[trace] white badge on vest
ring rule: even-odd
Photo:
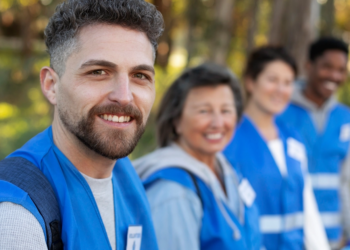
[[[245,177],[241,182],[238,188],[239,194],[241,198],[248,208],[249,207],[253,204],[253,203],[256,197],[256,194],[254,190],[247,179]]]
[[[303,162],[306,160],[306,156],[305,147],[302,143],[290,137],[290,138],[287,139],[287,152],[289,156],[301,162]]]
[[[345,141],[349,141],[350,139],[350,124],[345,124],[343,125],[342,126],[340,131],[340,135],[339,137],[340,141],[345,142]]]
[[[140,250],[141,248],[142,230],[142,226],[129,226],[128,230],[127,239],[127,245],[126,250]]]

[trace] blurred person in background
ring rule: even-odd
[[[159,149],[133,162],[136,169],[144,184],[150,204],[159,246],[163,250],[183,250],[187,249],[196,250],[260,249],[261,245],[258,223],[258,213],[255,204],[255,193],[247,180],[242,180],[220,152],[230,140],[242,112],[242,99],[239,83],[229,70],[221,66],[208,63],[186,71],[172,84],[163,98],[157,118],[157,130]]]
[[[238,168],[244,177],[248,179],[256,193],[256,201],[260,214],[260,228],[263,235],[263,244],[267,250],[293,249],[297,250],[306,249],[320,250],[329,248],[323,226],[321,222],[316,203],[307,174],[307,162],[304,144],[295,131],[282,124],[275,121],[275,117],[284,110],[288,103],[293,90],[293,82],[298,70],[294,60],[282,47],[267,46],[256,49],[249,57],[244,74],[244,85],[248,96],[243,118],[236,131],[233,139],[224,151],[226,157],[234,167]]]
[[[326,37],[317,40],[310,45],[308,61],[306,68],[306,78],[295,90],[292,96],[291,103],[279,119],[290,125],[303,136],[309,160],[308,166],[316,199],[323,223],[326,229],[327,235],[332,248],[337,249],[346,242],[350,240],[350,157],[349,149],[350,133],[350,110],[345,106],[337,102],[335,97],[337,89],[343,84],[347,77],[348,45],[336,38]],[[341,209],[344,213],[341,218]]]
[[[67,0],[57,7],[45,30],[46,40],[51,62],[50,67],[43,67],[40,74],[41,87],[45,96],[54,107],[54,115],[52,126],[36,136],[5,159],[0,168],[0,250],[28,249],[33,250],[56,249],[76,250],[81,249],[118,249],[149,250],[158,249],[148,202],[141,182],[127,157],[132,152],[143,132],[155,97],[154,64],[157,41],[163,30],[163,21],[162,16],[153,5],[141,0]],[[16,184],[16,176],[9,181],[1,179],[14,169],[18,169],[18,177],[22,175],[24,167],[32,166],[29,172],[42,171],[43,179],[47,178],[48,185],[43,189],[52,188],[56,197],[61,218],[48,223],[42,213],[54,208],[49,206],[39,209],[34,201],[37,194],[42,192],[39,187],[30,195]],[[37,181],[30,175],[26,183],[17,183],[27,190],[28,185]],[[46,242],[50,235],[54,235],[50,241]],[[45,196],[38,201],[49,199]],[[62,239],[59,243],[60,231]]]

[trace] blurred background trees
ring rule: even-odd
[[[166,28],[164,33],[160,40],[156,65],[156,78],[157,98],[146,131],[131,158],[135,158],[152,150],[156,147],[154,133],[155,129],[154,118],[161,96],[169,85],[184,68],[209,60],[228,65],[239,77],[244,67],[246,56],[254,47],[268,43],[284,45],[295,57],[298,63],[302,77],[306,54],[307,45],[315,38],[321,35],[335,35],[350,43],[350,0],[147,0],[157,6],[164,16]],[[39,82],[39,72],[41,67],[49,64],[49,59],[45,50],[44,37],[43,31],[55,8],[63,0],[0,0],[0,159],[22,145],[30,138],[51,124],[52,109],[41,93]],[[350,106],[350,82],[339,91],[339,99]]]

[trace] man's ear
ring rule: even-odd
[[[52,105],[56,105],[56,98],[57,84],[59,80],[59,78],[57,74],[52,68],[48,67],[43,67],[40,72],[40,76],[41,88],[43,93],[48,100]]]

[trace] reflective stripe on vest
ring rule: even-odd
[[[332,213],[333,212],[322,212],[321,215],[321,219],[324,226],[324,227],[329,228],[336,227],[340,227],[341,221],[340,214],[336,212]]]
[[[302,229],[304,225],[304,215],[301,211],[297,213],[290,214],[284,215],[272,215],[260,216],[260,229],[262,233],[280,233],[293,230]]]
[[[325,174],[311,174],[312,185],[314,189],[338,189],[340,185],[340,181],[339,174],[323,173]]]

